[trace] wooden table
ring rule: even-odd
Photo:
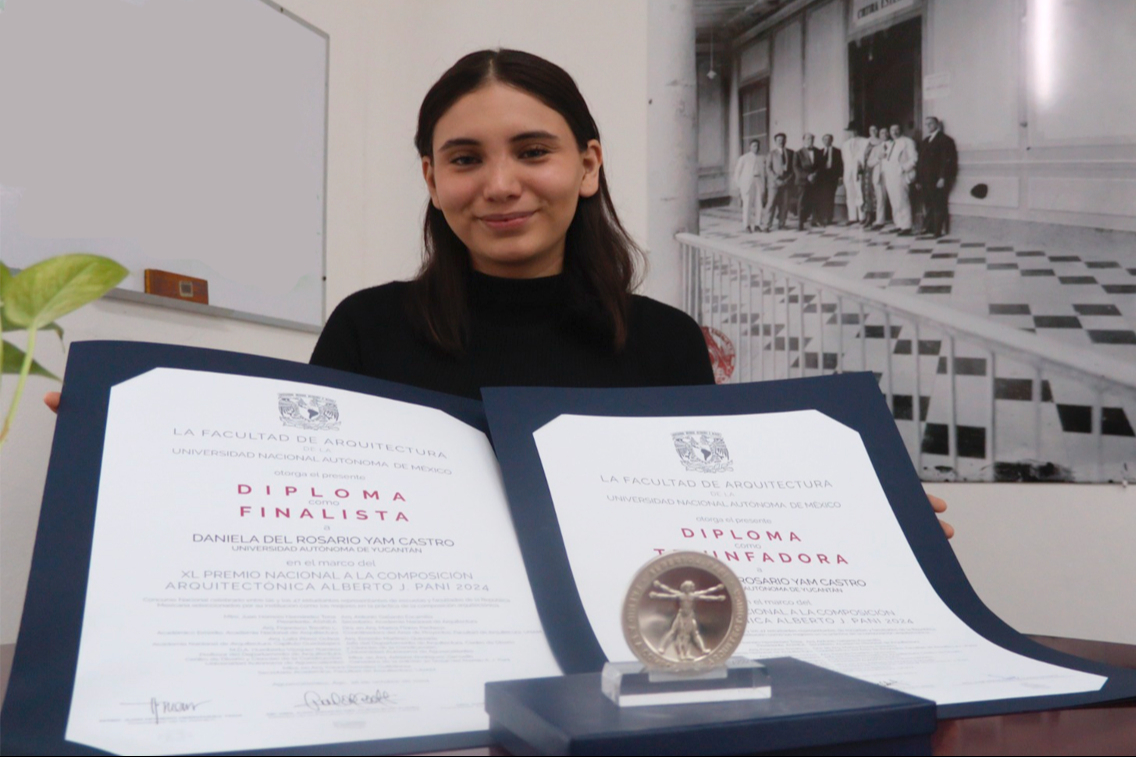
[[[934,755],[1011,755],[1034,754],[1059,755],[1136,755],[1136,701],[1116,705],[941,721],[933,738]],[[1039,636],[1031,636],[1039,643],[1074,655],[1122,667],[1136,669],[1136,646]]]
[[[1096,707],[941,721],[933,737],[934,755],[1011,755],[1034,754],[1059,755],[1122,755],[1126,757],[1136,754],[1136,702],[1130,702]],[[1136,669],[1136,646],[1039,636],[1032,636],[1035,641],[1064,652],[1126,668]],[[6,688],[15,645],[0,645],[0,704]],[[456,755],[505,755],[509,753],[494,747],[444,753]]]

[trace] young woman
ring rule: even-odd
[[[641,253],[620,223],[606,184],[598,128],[574,82],[564,70],[532,54],[512,50],[476,51],[462,58],[431,87],[420,108],[416,142],[430,199],[424,222],[424,262],[416,279],[363,290],[347,298],[331,315],[310,362],[477,399],[483,385],[545,385],[586,387],[628,387],[714,383],[702,331],[692,319],[672,307],[630,293],[636,283],[635,264]]]

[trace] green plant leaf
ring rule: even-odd
[[[7,265],[0,261],[0,333],[4,333],[16,330],[20,330],[20,327],[10,321],[3,313],[3,305],[6,292],[12,278],[11,272]]]
[[[20,373],[25,356],[24,350],[4,340],[2,374],[16,374]],[[60,381],[58,377],[33,360],[29,375],[36,375]]]
[[[63,315],[99,298],[123,280],[128,273],[127,269],[108,258],[87,254],[69,254],[48,259],[24,269],[9,282],[4,300],[4,312],[10,321],[29,329],[44,328]]]
[[[24,330],[24,326],[15,323],[10,320],[5,313],[2,307],[5,293],[9,284],[13,277],[8,267],[0,260],[0,331],[4,332]],[[43,329],[54,331],[62,342],[64,336],[64,332],[61,326],[53,322],[41,327]]]
[[[5,333],[13,331],[19,331],[24,329],[24,326],[14,323],[0,310],[0,330]]]
[[[24,326],[13,323],[0,309],[0,331],[5,333],[24,330]],[[50,330],[56,333],[62,342],[64,335],[64,330],[56,323],[53,322],[39,327],[43,330]]]

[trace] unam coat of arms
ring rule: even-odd
[[[726,444],[721,433],[706,431],[673,432],[672,436],[676,450],[685,468],[690,471],[709,473],[732,471],[732,464]]]
[[[339,413],[335,400],[312,395],[280,393],[279,398],[279,408],[281,419],[284,425],[311,430],[337,430],[339,426]]]

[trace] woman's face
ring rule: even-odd
[[[524,91],[493,82],[460,98],[437,122],[433,137],[433,156],[422,158],[423,171],[433,206],[442,211],[450,227],[469,250],[473,269],[491,275],[512,278],[534,278],[562,272],[566,234],[580,199],[597,193],[602,154],[599,142],[592,139],[582,153],[564,117]]]

